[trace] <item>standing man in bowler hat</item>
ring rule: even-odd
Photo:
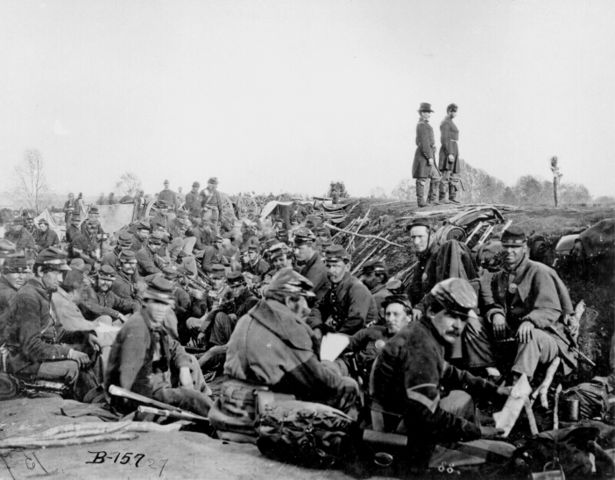
[[[419,207],[425,207],[428,203],[433,204],[438,204],[437,199],[440,174],[437,169],[435,163],[436,150],[434,132],[429,122],[430,117],[433,112],[429,103],[421,103],[418,111],[420,116],[416,132],[416,149],[412,169],[412,174],[416,181],[416,187],[417,203]],[[425,187],[429,179],[430,181],[427,203],[425,199]]]

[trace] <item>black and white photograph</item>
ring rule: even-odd
[[[582,480],[615,478],[615,4],[610,0],[0,0],[0,480],[105,480],[322,480]]]

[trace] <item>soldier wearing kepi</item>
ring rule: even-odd
[[[320,302],[328,290],[330,285],[327,273],[327,269],[316,246],[316,236],[308,228],[302,227],[297,230],[294,235],[294,245],[293,252],[296,260],[298,272],[312,282],[313,286],[313,290],[316,296],[316,301]]]
[[[340,245],[333,245],[325,251],[325,260],[331,285],[330,289],[325,295],[321,303],[313,309],[308,320],[310,326],[321,333],[329,331],[352,335],[365,326],[377,322],[378,314],[375,300],[366,286],[350,273],[350,262],[351,258],[347,251]]]
[[[7,327],[5,331],[7,347],[9,351],[7,366],[8,372],[23,378],[61,382],[75,388],[81,370],[89,366],[91,362],[89,355],[80,350],[85,349],[87,344],[94,349],[99,345],[94,332],[84,331],[66,332],[53,316],[50,301],[51,293],[57,290],[62,278],[62,272],[70,270],[66,262],[66,255],[59,249],[52,247],[39,253],[34,262],[34,276],[17,293],[9,310]],[[82,345],[77,350],[76,344]]]
[[[17,292],[25,283],[31,275],[31,270],[28,265],[25,257],[21,256],[14,256],[6,259],[3,265],[0,266],[1,275],[0,276],[0,314],[9,308],[10,303],[17,293]],[[0,325],[0,332],[1,334],[2,325]]]
[[[475,418],[474,397],[498,400],[509,394],[510,388],[498,387],[494,384],[450,365],[445,359],[445,346],[456,342],[463,330],[466,320],[477,306],[477,297],[475,291],[467,281],[459,278],[450,278],[435,285],[430,293],[426,314],[421,320],[412,322],[400,330],[386,345],[376,361],[372,378],[371,393],[375,401],[371,411],[384,414],[382,420],[385,431],[394,431],[407,433],[409,450],[408,460],[414,465],[425,466],[436,443],[468,440],[497,435],[495,428],[480,426]],[[441,399],[440,389],[445,389],[449,394]]]
[[[441,203],[460,203],[457,199],[457,195],[461,182],[460,174],[461,172],[461,161],[459,157],[458,140],[459,142],[459,130],[453,120],[457,114],[458,107],[454,103],[447,106],[447,115],[440,125],[441,139],[441,147],[439,153],[439,169],[441,174],[439,199]],[[448,201],[446,199],[448,193]]]
[[[419,207],[425,207],[428,203],[433,204],[437,204],[438,189],[440,178],[440,174],[437,169],[435,163],[436,152],[434,132],[432,127],[429,124],[429,119],[433,111],[429,103],[421,103],[419,110],[420,119],[417,125],[416,134],[416,149],[412,169],[412,174],[416,181],[416,187],[417,203]],[[425,187],[429,179],[430,181],[427,203],[425,201]]]
[[[164,323],[173,304],[173,285],[161,276],[155,278],[149,285],[144,294],[144,307],[130,318],[119,332],[111,349],[105,383],[106,389],[112,384],[145,396],[206,416],[212,403],[208,396],[194,387],[205,387],[195,384],[195,379],[199,377],[200,371],[191,371],[195,363],[180,344],[168,335]]]
[[[502,366],[498,361],[508,364],[513,360],[511,382],[523,373],[531,380],[538,365],[547,365],[558,356],[562,359],[563,373],[568,374],[576,365],[576,357],[561,337],[566,338],[566,322],[574,310],[567,289],[555,271],[542,263],[530,260],[526,235],[520,228],[512,226],[502,234],[501,243],[505,255],[503,269],[493,275],[488,282],[480,282],[480,296],[484,319],[473,319],[464,333],[465,356],[469,367],[477,369]],[[515,342],[498,343],[513,336]],[[513,348],[509,352],[507,346]]]
[[[343,409],[352,405],[358,392],[358,385],[353,379],[341,376],[335,369],[320,362],[314,350],[315,341],[313,333],[303,320],[309,311],[306,298],[314,297],[311,282],[288,267],[277,273],[265,293],[265,298],[240,319],[229,341],[224,369],[225,373],[236,379],[262,385],[270,386],[272,390],[296,395],[299,400],[320,402]]]

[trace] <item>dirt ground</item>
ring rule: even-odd
[[[104,442],[77,446],[57,447],[34,450],[23,450],[1,451],[0,480],[19,480],[36,477],[63,480],[104,479],[149,479],[268,480],[306,480],[327,479],[344,480],[352,478],[337,470],[311,470],[277,462],[263,457],[254,445],[223,442],[200,433],[183,431],[168,433],[139,433],[135,440]],[[99,420],[94,417],[82,417],[75,420],[61,415],[60,408],[65,401],[57,396],[47,398],[21,398],[0,402],[0,439],[15,435],[25,435],[38,432],[50,427],[69,423]],[[136,459],[139,454],[143,455],[137,467]],[[122,458],[131,459],[122,465]],[[382,480],[386,477],[371,477]],[[133,455],[122,457],[129,452]]]

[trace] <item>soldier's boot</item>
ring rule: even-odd
[[[450,202],[456,204],[460,204],[461,202],[456,198],[458,189],[456,185],[451,183],[449,187],[449,198]]]
[[[423,182],[417,179],[416,184],[416,192],[417,204],[419,208],[421,208],[427,206],[427,204],[425,201],[425,186]]]
[[[437,201],[438,195],[439,185],[440,181],[432,178],[430,181],[430,184],[428,198],[428,204],[438,205],[439,204],[438,199]]]
[[[440,181],[439,190],[439,203],[442,204],[446,204],[450,203],[448,199],[447,198],[448,189],[448,185],[446,182]]]

